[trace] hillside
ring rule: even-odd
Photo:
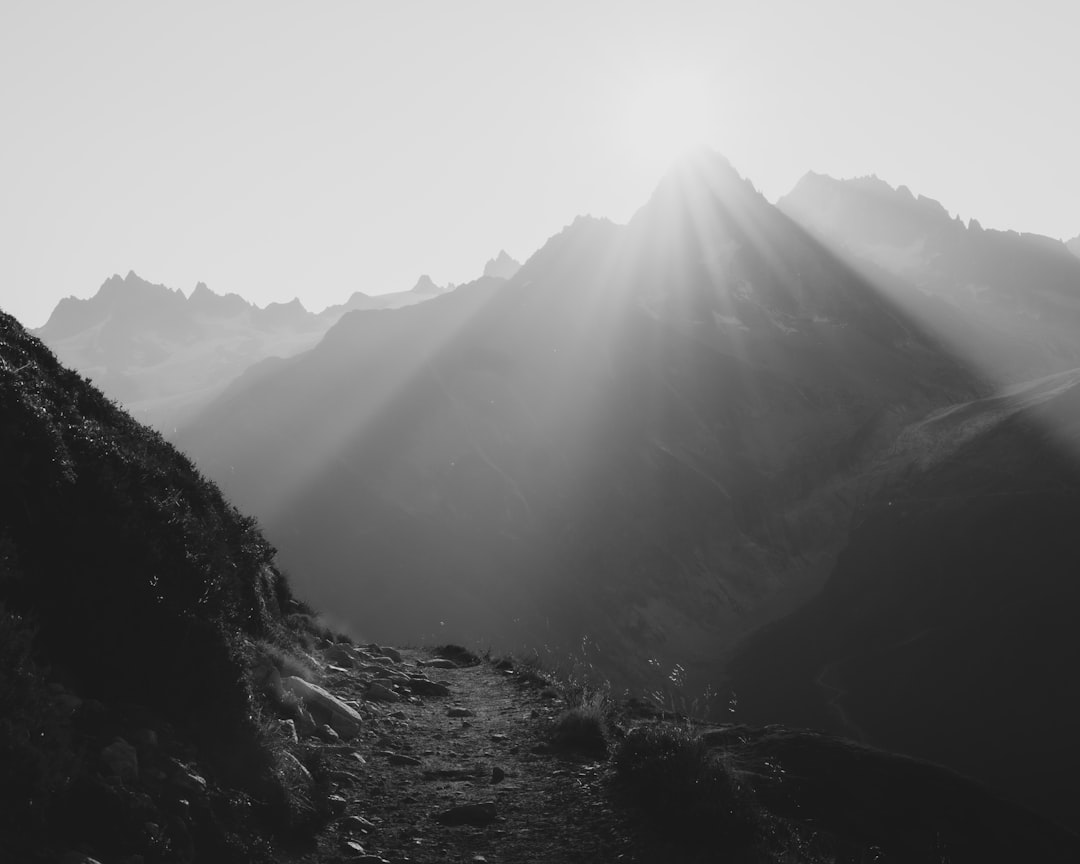
[[[980,381],[870,283],[768,203],[720,157],[708,156],[675,168],[628,226],[581,217],[536,252],[509,281],[482,279],[415,308],[347,314],[311,352],[254,368],[228,388],[176,441],[243,507],[258,515],[305,597],[375,641],[434,638],[577,653],[585,644],[591,662],[621,683],[657,683],[678,662],[700,686],[713,679],[715,658],[739,636],[813,591],[827,568],[854,501],[860,465],[907,419],[980,391]]]
[[[301,638],[287,617],[299,609],[273,562],[273,551],[250,518],[241,515],[171,446],[127,415],[75,373],[61,367],[47,349],[7,315],[0,313],[0,657],[0,847],[15,860],[47,860],[60,849],[88,842],[109,856],[186,842],[217,860],[237,860],[243,837],[275,820],[288,832],[293,797],[261,724],[248,673],[252,651],[289,648]],[[200,799],[198,813],[178,815],[174,798],[185,787],[207,788],[204,776],[212,778],[212,797]],[[136,783],[128,767],[136,764],[134,741],[155,772]],[[139,839],[142,821],[155,824],[156,837]]]
[[[1007,390],[997,396],[950,408],[908,428],[900,435],[892,463],[883,465],[879,492],[861,508],[848,543],[822,593],[789,618],[760,634],[736,657],[734,683],[746,718],[827,728],[885,747],[941,762],[990,783],[1003,793],[1075,827],[1078,798],[1070,779],[1080,767],[1080,747],[1072,733],[1080,719],[1080,698],[1072,684],[1072,665],[1080,653],[1080,640],[1071,617],[1080,593],[1075,576],[1080,567],[1072,526],[1080,516],[1080,373],[1073,371]]]

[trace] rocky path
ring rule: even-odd
[[[347,742],[325,744],[336,807],[342,811],[319,837],[317,848],[295,857],[305,864],[329,862],[467,862],[497,864],[516,862],[596,862],[633,860],[627,827],[610,807],[603,786],[607,764],[564,759],[548,753],[543,740],[543,725],[563,709],[551,692],[519,684],[515,674],[484,662],[464,666],[420,650],[385,651],[388,656],[368,658],[360,648],[350,669],[330,667],[322,686],[357,709],[363,718],[359,732]],[[416,681],[419,673],[442,688]],[[382,668],[365,661],[375,658]]]

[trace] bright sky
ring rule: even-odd
[[[297,296],[314,311],[360,290],[373,293],[410,288],[421,272],[441,283],[471,280],[501,247],[522,260],[580,212],[624,221],[645,201],[667,164],[685,144],[704,143],[723,153],[773,201],[809,169],[844,178],[871,173],[935,198],[967,220],[1066,238],[1080,233],[1080,51],[1076,50],[1080,4],[1065,2],[992,3],[951,0],[740,2],[361,2],[67,2],[3,0],[0,18],[0,305],[31,327],[42,324],[61,296],[90,296],[109,275],[133,269],[145,278],[189,291],[201,280],[220,293],[235,291],[260,304]]]

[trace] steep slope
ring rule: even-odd
[[[723,645],[815,584],[848,516],[853,467],[903,418],[975,389],[975,381],[872,287],[768,203],[719,158],[703,158],[676,169],[628,226],[581,218],[538,251],[510,281],[484,279],[413,309],[346,315],[310,353],[257,368],[241,378],[178,440],[244,506],[257,513],[308,597],[370,638],[423,639],[436,634],[567,652],[588,645],[589,659],[622,682],[650,680],[677,664],[709,664]]]
[[[1065,244],[1069,251],[1080,258],[1080,235],[1069,240]]]
[[[810,172],[777,205],[870,278],[887,285],[886,275],[901,279],[918,290],[890,293],[894,300],[997,382],[1013,383],[1080,365],[1080,262],[1061,242],[1038,235],[982,229],[974,218],[966,226],[932,198],[914,197],[904,185],[895,189],[874,176],[840,181]],[[922,302],[922,310],[911,305],[921,295],[938,303]],[[957,327],[958,320],[977,325],[974,329]]]
[[[295,640],[282,619],[294,607],[287,584],[273,565],[273,551],[251,519],[238,514],[180,453],[119,409],[75,372],[68,371],[10,316],[0,313],[0,690],[0,846],[11,861],[57,860],[60,851],[88,842],[112,858],[152,849],[159,855],[191,845],[215,860],[237,860],[237,832],[252,831],[251,820],[269,815],[287,828],[292,804],[259,723],[246,663],[254,644],[289,646]],[[178,812],[175,801],[185,788],[194,803],[190,812]]]
[[[1080,768],[1080,744],[1073,733],[1080,721],[1080,695],[1073,684],[1080,643],[1072,613],[1080,599],[1080,560],[1073,527],[1080,515],[1080,372],[1073,371],[939,413],[902,433],[893,462],[883,468],[882,491],[861,510],[855,530],[823,592],[803,609],[752,641],[735,662],[734,684],[747,717],[832,728],[888,748],[933,759],[990,782],[1003,793],[1037,808],[1076,828],[1079,799],[1072,778]]]

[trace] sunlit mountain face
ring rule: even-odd
[[[904,424],[942,405],[986,392],[978,375],[867,278],[765,200],[721,158],[701,155],[676,167],[627,226],[582,217],[554,237],[508,281],[485,278],[411,309],[347,314],[312,352],[252,368],[180,435],[180,442],[241,506],[256,512],[304,595],[369,639],[449,639],[548,652],[554,661],[594,667],[620,684],[664,682],[676,666],[686,670],[686,690],[717,681],[722,655],[738,638],[800,602],[823,582],[865,486],[865,470]]]
[[[964,224],[933,199],[914,195],[904,186],[895,189],[875,176],[843,181],[810,172],[777,205],[841,257],[884,288],[896,282],[883,276],[900,278],[904,289],[889,296],[928,331],[935,333],[994,382],[1010,384],[1080,365],[1080,342],[1075,338],[1080,324],[1080,259],[1062,242],[1040,235],[983,229],[975,218]]]

